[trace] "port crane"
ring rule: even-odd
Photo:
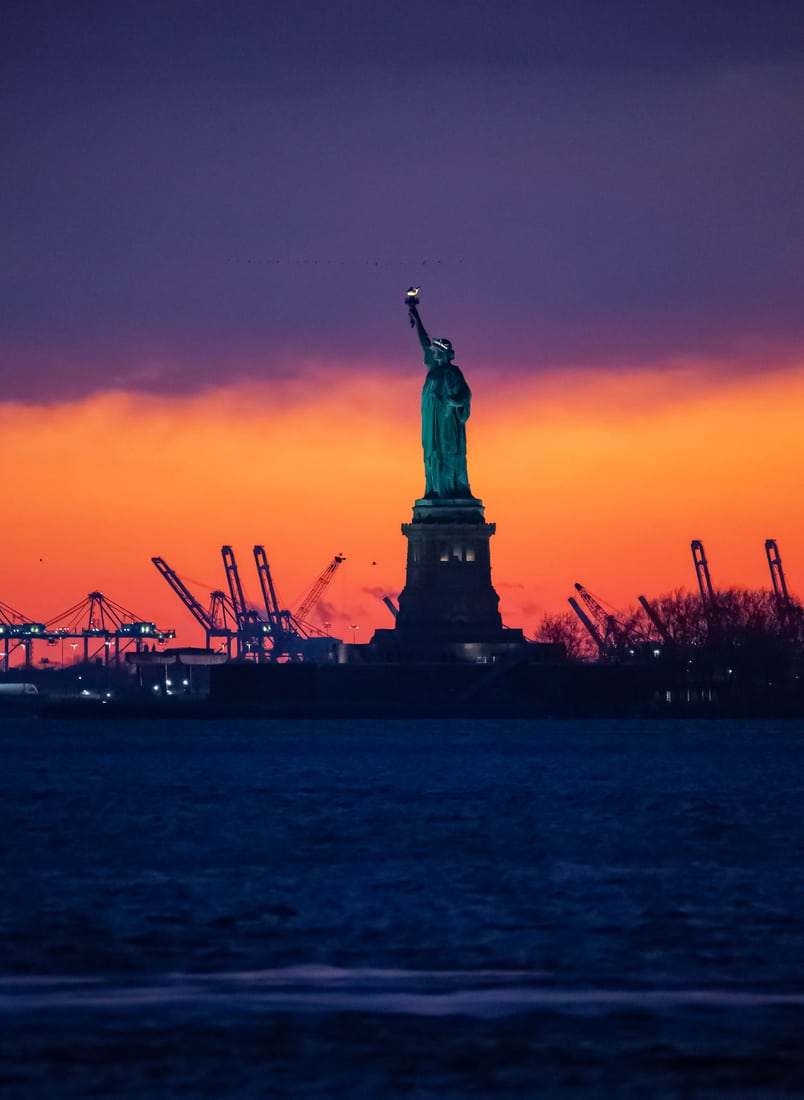
[[[213,638],[223,638],[226,644],[227,655],[231,657],[232,639],[237,641],[237,656],[241,658],[252,656],[258,661],[266,659],[275,661],[284,656],[292,660],[299,655],[301,645],[314,636],[326,638],[327,634],[305,620],[320,600],[338,568],[345,559],[343,555],[336,555],[319,576],[301,601],[298,613],[281,608],[264,547],[258,544],[252,548],[265,609],[265,616],[250,606],[246,599],[234,551],[230,545],[223,545],[221,553],[229,594],[213,590],[209,608],[205,609],[173,569],[160,557],[152,557],[153,564],[205,632],[206,644],[209,649]]]
[[[775,539],[765,539],[765,548],[779,620],[783,627],[792,631],[800,625],[801,615],[801,608],[790,595],[777,544]]]
[[[299,644],[313,636],[326,638],[327,634],[311,624],[306,618],[318,603],[331,582],[337,570],[345,559],[344,555],[336,555],[317,578],[294,612],[281,608],[279,602],[264,547],[256,544],[253,551],[264,603],[269,621],[273,627],[271,659],[276,660],[283,655],[292,657]]]
[[[266,642],[273,638],[274,626],[270,615],[264,620],[255,609],[249,608],[246,602],[234,553],[231,546],[225,545],[220,548],[233,608],[237,623],[238,650],[241,658],[253,653],[257,662],[264,658]]]
[[[138,652],[150,641],[160,643],[175,637],[175,630],[158,628],[154,622],[147,621],[107,597],[101,591],[93,591],[84,599],[47,622],[45,636],[49,643],[54,644],[67,638],[81,639],[83,643],[83,661],[90,660],[89,648],[92,641],[97,642],[105,664],[119,661],[121,650],[133,644]]]
[[[765,550],[771,576],[774,594],[780,613],[786,613],[790,606],[791,601],[777,544],[775,539],[766,539],[765,544]]]
[[[306,622],[310,613],[320,600],[331,582],[338,568],[346,560],[343,555],[336,554],[318,577],[302,600],[294,615],[295,619],[305,625],[309,631],[309,626]]]
[[[602,606],[581,584],[576,582],[575,588],[586,609],[582,608],[574,597],[570,597],[568,602],[594,641],[598,648],[601,659],[609,659],[618,655],[630,648],[631,644],[626,627],[619,621],[615,615],[606,611]]]
[[[701,540],[692,540],[691,549],[705,618],[710,632],[714,632],[719,624],[719,606],[711,579],[708,562],[705,555],[703,544]]]
[[[574,597],[570,597],[568,601],[571,607],[595,643],[598,649],[599,655],[602,659],[606,654],[606,647],[605,642],[595,623],[587,614]]]
[[[287,652],[299,638],[299,632],[290,611],[286,609],[281,609],[271,573],[264,545],[254,545],[253,552],[259,581],[268,619],[272,627],[271,659],[276,660],[283,653]]]
[[[24,651],[24,663],[27,668],[32,664],[32,649],[34,641],[47,636],[46,624],[34,622],[9,605],[0,602],[0,638],[3,644],[1,663],[3,672],[8,673],[10,654],[21,645]]]
[[[172,568],[160,557],[152,557],[152,561],[158,571],[204,631],[207,648],[212,648],[212,639],[222,639],[226,650],[227,656],[231,658],[232,641],[237,635],[236,621],[233,610],[223,590],[216,590],[211,593],[209,609],[205,609]]]

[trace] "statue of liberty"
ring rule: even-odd
[[[424,353],[424,362],[427,369],[422,391],[422,440],[426,481],[424,499],[451,499],[472,498],[467,471],[465,426],[470,414],[471,392],[460,369],[452,362],[454,354],[451,342],[445,338],[431,339],[423,325],[418,312],[418,288],[409,288],[405,300],[408,307],[411,326],[415,327]]]

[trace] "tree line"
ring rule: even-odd
[[[598,646],[573,610],[543,616],[535,635],[535,641],[562,644],[569,659],[583,661],[596,660],[602,656],[626,658],[630,651],[649,643],[660,644],[670,650],[704,649],[781,650],[804,641],[804,611],[798,601],[791,598],[788,604],[781,604],[769,590],[731,587],[717,591],[714,603],[705,602],[700,595],[680,588],[654,598],[650,603],[661,626],[660,631],[640,604],[632,605],[625,612],[610,616],[611,630],[606,633],[606,654],[601,654]]]

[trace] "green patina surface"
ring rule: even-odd
[[[424,355],[424,361],[427,371],[422,391],[422,441],[425,471],[425,498],[472,498],[467,469],[466,422],[470,415],[471,391],[461,371],[452,361],[454,353],[450,340],[432,339],[422,323],[418,310],[418,298],[409,292],[406,300],[412,325],[416,330]]]

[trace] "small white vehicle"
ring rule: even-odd
[[[31,683],[17,682],[12,683],[0,683],[0,699],[7,697],[31,696],[39,694],[36,685]]]

